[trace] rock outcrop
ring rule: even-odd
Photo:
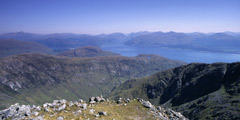
[[[136,117],[140,119],[144,119],[169,120],[188,120],[182,114],[169,109],[166,110],[160,106],[156,107],[148,101],[144,101],[143,99],[133,100],[121,98],[121,102],[113,101],[107,101],[101,96],[99,97],[91,97],[89,103],[86,102],[81,99],[77,101],[66,101],[65,99],[59,100],[55,100],[51,103],[46,103],[41,106],[29,105],[23,105],[15,104],[4,110],[0,111],[0,120],[12,119],[15,120],[29,119],[36,120],[49,120],[54,119],[52,120],[77,119],[96,119],[100,118],[107,119],[115,119],[122,120],[126,118],[130,118],[134,119]],[[91,104],[96,104],[92,107]]]

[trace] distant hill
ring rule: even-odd
[[[45,46],[38,43],[33,42],[21,41],[13,39],[0,39],[0,58],[12,55],[20,54],[25,53],[42,53],[51,54],[54,52],[51,49]]]
[[[47,38],[42,39],[38,40],[35,41],[39,43],[40,43],[49,47],[53,49],[57,52],[62,52],[68,50],[72,48],[75,48],[83,46],[101,46],[105,41],[105,40],[99,37],[88,35],[78,35],[70,36],[68,35],[64,37],[59,35],[53,35],[52,34],[50,38],[48,34]]]
[[[109,51],[104,51],[101,49],[97,47],[91,46],[85,46],[87,47],[82,47],[75,49],[60,53],[60,54],[57,55],[60,56],[75,57],[89,57],[104,56],[116,56],[120,55]]]
[[[0,34],[0,39],[14,39],[26,41],[32,41],[38,39],[42,39],[40,38],[44,35],[40,34],[37,34],[24,32],[20,31],[22,32],[14,32],[10,33]]]
[[[141,36],[134,37],[125,42],[126,45],[135,46],[160,46],[178,48],[189,49],[193,50],[206,51],[216,52],[235,53],[239,53],[240,39],[240,35],[231,33],[232,34],[226,33],[215,33],[211,34],[195,33],[183,33],[169,32],[165,33],[161,32],[154,32],[154,33],[143,35],[139,35]]]
[[[108,46],[124,44],[130,47],[132,46],[136,47],[141,46],[156,46],[176,48],[187,49],[201,51],[219,52],[228,53],[235,53],[239,54],[240,48],[239,49],[240,43],[240,34],[233,32],[209,33],[201,33],[197,32],[191,33],[167,32],[149,32],[145,31],[143,32],[139,32],[127,34],[119,33],[105,34],[95,35],[81,34],[65,33],[43,34],[38,34],[22,32],[0,34],[0,39],[15,39],[19,40],[37,42],[46,46],[52,49],[56,52],[61,52],[75,48],[86,46],[95,46],[100,47],[105,45]]]
[[[177,111],[181,111],[183,115],[190,119],[240,119],[240,79],[240,63],[230,63],[232,64],[221,63],[207,64],[193,63],[179,67],[154,74],[148,77],[143,78],[139,79],[133,79],[126,82],[113,90],[110,96],[115,97],[143,98],[144,100],[149,100],[156,105],[162,105],[166,107],[170,107]]]
[[[192,42],[193,38],[183,33],[167,32],[168,33],[158,32],[154,32],[154,33],[143,35],[138,36],[133,38],[126,42],[127,45],[132,45],[139,46],[137,45],[144,46],[150,46],[155,45],[153,46],[163,45],[167,46],[174,45],[179,45],[190,44],[188,43]]]
[[[22,32],[18,32],[16,33],[10,33],[2,34],[0,35],[0,39],[15,39],[19,40],[36,42],[44,45],[52,49],[56,52],[62,52],[68,50],[72,48],[75,48],[83,46],[99,46],[106,42],[105,39],[96,36],[84,34],[60,33],[50,34],[38,34]]]
[[[124,82],[129,79],[137,77],[142,77],[160,71],[179,66],[184,64],[183,62],[172,60],[158,56],[152,57],[152,55],[143,55],[136,57],[110,56],[86,58],[72,58],[60,56],[54,56],[38,54],[23,54],[14,56],[6,57],[0,60],[0,108],[3,108],[17,102],[27,104],[42,104],[53,100],[62,98],[70,100],[75,100],[79,98],[82,98],[86,100],[91,96],[103,95],[108,93],[114,87]]]

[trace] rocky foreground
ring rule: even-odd
[[[127,120],[125,119],[141,120],[188,120],[180,113],[174,111],[170,109],[165,109],[159,106],[152,105],[149,101],[145,101],[142,99],[137,99],[129,100],[131,99],[120,98],[115,101],[109,100],[102,97],[91,97],[88,102],[84,101],[81,99],[77,101],[66,101],[65,99],[59,100],[55,100],[51,103],[46,103],[41,106],[31,105],[33,106],[27,105],[20,105],[17,103],[11,106],[7,109],[0,111],[0,120],[12,119],[13,120],[27,119],[36,120],[91,120],[96,119],[103,120]]]

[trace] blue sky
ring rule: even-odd
[[[220,32],[227,31],[240,32],[240,0],[0,0],[0,33],[15,32],[21,31],[37,33],[82,33],[95,34],[106,33],[121,32],[125,33],[141,31],[161,31],[165,32],[169,31],[184,32]]]

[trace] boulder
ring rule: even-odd
[[[141,102],[144,107],[148,108],[152,108],[154,106],[148,101],[141,100],[143,101]]]
[[[115,102],[118,104],[122,103],[122,101],[123,103],[122,98],[120,98]]]
[[[101,116],[102,115],[105,115],[103,116],[107,115],[107,113],[103,111],[101,111],[97,113]]]
[[[68,104],[69,107],[71,107],[75,104],[71,101],[69,101]]]

